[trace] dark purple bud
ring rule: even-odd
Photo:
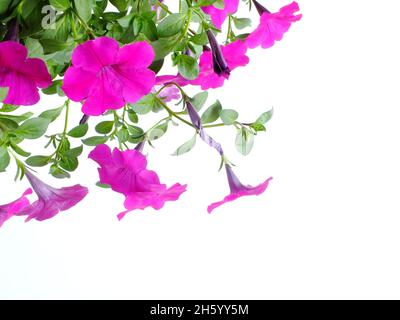
[[[87,123],[90,117],[87,115],[83,115],[83,116],[80,121],[79,124],[82,125]]]
[[[141,153],[142,153],[146,142],[144,139],[143,141],[136,145],[137,146],[133,149],[140,152]]]
[[[223,55],[221,47],[217,41],[217,40],[214,35],[210,30],[207,30],[207,36],[209,40],[209,45],[210,43],[213,59],[213,68],[215,73],[220,76],[229,77],[230,73],[230,70],[228,65]]]
[[[17,19],[13,19],[9,21],[7,25],[7,30],[8,30],[4,38],[5,42],[7,40],[19,42],[19,24]]]
[[[222,147],[219,143],[215,141],[212,137],[207,134],[203,127],[201,123],[201,119],[198,113],[190,102],[188,98],[187,98],[185,102],[186,102],[186,108],[188,112],[190,118],[193,125],[198,131],[199,135],[204,142],[206,143],[211,147],[217,150],[221,156],[224,154]]]
[[[271,12],[255,0],[253,0],[253,2],[260,16],[264,13],[271,13]]]

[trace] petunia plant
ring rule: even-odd
[[[143,150],[165,135],[170,125],[189,126],[193,132],[182,146],[170,146],[175,156],[187,153],[195,147],[196,141],[200,140],[215,150],[226,173],[230,193],[221,201],[212,203],[208,208],[209,213],[223,204],[245,196],[263,194],[272,178],[254,187],[242,184],[233,171],[233,166],[223,148],[209,133],[211,128],[234,127],[237,133],[232,140],[241,154],[248,155],[253,148],[255,136],[265,130],[273,112],[268,110],[250,122],[240,120],[239,111],[225,106],[219,101],[207,102],[208,91],[222,87],[231,77],[235,77],[235,69],[249,64],[248,51],[257,47],[270,48],[283,37],[293,23],[301,19],[298,3],[294,2],[274,11],[268,6],[276,6],[269,0],[197,0],[1,0],[0,6],[0,173],[16,168],[16,179],[28,187],[19,199],[7,204],[0,204],[0,226],[10,218],[20,216],[40,221],[49,219],[81,202],[90,190],[80,184],[56,189],[38,178],[37,167],[46,167],[50,175],[58,179],[68,179],[83,160],[99,166],[99,179],[92,184],[117,192],[125,196],[124,209],[118,216],[120,220],[129,212],[150,207],[159,211],[168,201],[177,201],[190,186],[178,183],[161,183],[157,173],[147,168],[147,160]],[[54,95],[60,102],[58,108],[43,109],[37,105],[43,95]],[[34,155],[25,142],[37,140],[44,151]],[[150,115],[158,118],[154,125],[145,126]],[[72,114],[79,114],[80,123],[71,122]],[[89,152],[89,159],[82,159],[84,148]],[[251,11],[248,18],[238,14],[246,10]],[[252,22],[250,17],[259,15],[259,20]],[[57,128],[56,123],[63,123],[62,128]],[[176,72],[167,72],[172,66]],[[155,151],[148,149],[149,157]]]

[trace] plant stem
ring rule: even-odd
[[[156,97],[156,99],[164,108],[169,114],[169,115],[174,117],[178,119],[182,122],[197,130],[193,125],[192,123],[188,121],[181,117],[167,106],[164,101],[163,102],[161,98]]]

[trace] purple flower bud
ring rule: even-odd
[[[222,157],[224,153],[221,145],[217,142],[210,136],[207,133],[204,129],[201,123],[201,119],[198,113],[190,102],[188,98],[187,98],[185,102],[186,102],[186,108],[188,112],[189,116],[194,127],[197,129],[202,140],[206,143],[211,147],[217,150]]]
[[[87,123],[90,117],[91,116],[85,115],[83,115],[79,123],[79,125],[82,125]]]
[[[223,55],[222,50],[213,33],[209,30],[207,30],[207,37],[208,37],[211,48],[213,60],[213,68],[215,73],[219,76],[223,76],[226,78],[228,78],[230,74],[230,69]]]
[[[253,2],[260,16],[264,13],[271,13],[270,11],[263,6],[258,2],[255,0],[253,0]]]
[[[10,20],[7,25],[7,30],[8,30],[4,38],[4,41],[8,41],[7,40],[19,42],[19,24],[17,18]]]

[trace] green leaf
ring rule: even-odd
[[[38,117],[39,118],[34,118],[26,120],[21,126],[14,131],[14,134],[25,139],[35,139],[39,138],[45,134],[50,123],[51,122],[47,119]]]
[[[51,86],[48,87],[44,89],[42,89],[42,92],[47,95],[51,95],[59,93],[60,90],[62,85],[62,80],[54,80]]]
[[[39,115],[39,117],[47,119],[51,122],[54,122],[60,115],[64,108],[64,106],[54,109],[47,110],[43,112]]]
[[[129,2],[125,0],[110,0],[111,3],[121,12],[123,12],[127,10]]]
[[[0,13],[1,15],[7,12],[8,9],[12,1],[13,0],[2,0],[0,3]]]
[[[0,112],[6,112],[4,113],[12,112],[18,109],[20,107],[18,106],[6,104],[2,104],[4,105],[0,108]]]
[[[139,119],[138,120],[138,115],[132,110],[128,110],[128,116],[129,120],[133,123],[138,123]]]
[[[10,145],[15,152],[20,155],[24,157],[28,157],[32,154],[28,152],[27,152],[21,148],[16,144],[15,144],[13,140],[15,139],[10,139],[11,141]]]
[[[216,121],[219,117],[222,110],[222,106],[218,100],[216,102],[207,109],[205,111],[201,117],[201,120],[203,124],[211,123]]]
[[[152,94],[150,94],[145,96],[133,105],[131,105],[131,109],[135,112],[142,115],[149,113],[152,109],[155,103],[155,96]]]
[[[97,146],[97,145],[105,143],[108,139],[108,137],[106,136],[95,136],[82,140],[82,141],[85,145],[90,146]]]
[[[7,87],[0,87],[0,102],[4,101],[6,98],[8,94],[9,88]]]
[[[128,141],[129,137],[129,132],[127,128],[121,128],[117,133],[117,137],[120,143],[124,143],[124,142]]]
[[[196,133],[191,139],[180,146],[172,155],[174,155],[178,156],[186,153],[192,150],[196,143],[196,139],[197,135]]]
[[[200,111],[205,104],[208,98],[208,92],[206,91],[204,91],[197,94],[192,98],[190,100],[193,106],[196,110],[196,111]]]
[[[95,131],[101,134],[107,134],[111,132],[114,126],[114,121],[104,121],[99,123],[98,123],[95,128]]]
[[[74,138],[80,138],[84,136],[85,136],[88,131],[89,127],[87,123],[80,125],[70,130],[67,135]]]
[[[74,0],[75,6],[78,14],[80,18],[86,22],[91,18],[92,5],[92,1],[90,0]]]
[[[70,0],[50,0],[50,5],[51,5],[57,10],[65,11],[66,10],[70,7]]]
[[[236,138],[235,144],[237,151],[243,155],[248,155],[251,151],[253,147],[254,143],[254,136],[252,132],[248,129],[244,127],[243,126],[240,130],[239,128]]]
[[[14,121],[7,118],[1,116],[0,119],[0,129],[13,130],[18,128],[18,123]]]
[[[60,179],[69,178],[70,178],[70,174],[64,170],[58,167],[57,165],[53,164],[50,168],[50,174],[56,178]]]
[[[252,20],[248,18],[238,18],[234,17],[233,20],[235,27],[240,30],[245,28],[251,26]]]
[[[97,182],[96,185],[97,186],[101,188],[108,189],[112,188],[111,187],[111,186],[107,184],[103,184],[99,182]]]
[[[21,115],[8,115],[10,114],[4,115],[5,114],[0,115],[0,118],[5,118],[13,121],[17,123],[23,122],[24,121],[30,118],[33,114],[32,112],[28,112]]]
[[[138,138],[143,136],[144,134],[144,133],[143,129],[137,126],[128,125],[128,130],[130,134],[133,138]]]
[[[151,141],[156,140],[162,137],[166,132],[168,128],[168,121],[166,121],[166,122],[152,129],[148,134],[148,140]]]
[[[27,38],[25,41],[25,45],[27,48],[29,52],[29,57],[32,58],[43,58],[44,56],[44,51],[42,46],[38,40],[36,39],[31,38]]]
[[[79,164],[78,160],[77,158],[69,157],[62,157],[59,163],[60,167],[67,171],[72,172],[76,170]]]
[[[0,149],[0,172],[4,172],[9,165],[10,163],[10,156],[8,152],[6,147],[5,146],[1,146]]]
[[[255,121],[256,123],[265,124],[269,121],[270,121],[273,115],[273,111],[275,111],[272,109],[264,113]]]
[[[51,158],[52,157],[39,155],[37,156],[33,156],[27,159],[26,160],[26,164],[33,167],[41,167],[45,166],[50,162]]]
[[[263,124],[255,122],[256,123],[253,123],[249,126],[252,128],[257,132],[266,131],[266,127]]]
[[[171,36],[173,37],[163,38],[159,39],[151,43],[152,47],[155,52],[155,61],[163,59],[165,57],[172,52],[175,48],[177,46],[179,37],[177,36]]]
[[[224,124],[229,125],[230,125],[234,124],[238,117],[239,116],[237,111],[230,109],[225,109],[221,111],[220,116],[220,117]]]
[[[185,78],[189,80],[193,80],[197,78],[199,74],[199,67],[198,63],[196,59],[190,56],[184,54],[179,56],[178,56],[177,60],[178,68],[179,73]]]
[[[187,16],[185,14],[175,13],[169,15],[159,23],[157,28],[159,37],[163,38],[172,36],[177,34],[180,33],[185,23],[186,19]]]
[[[63,156],[69,158],[76,158],[80,156],[82,154],[83,150],[83,145],[80,146],[69,150],[68,150],[63,153]]]

